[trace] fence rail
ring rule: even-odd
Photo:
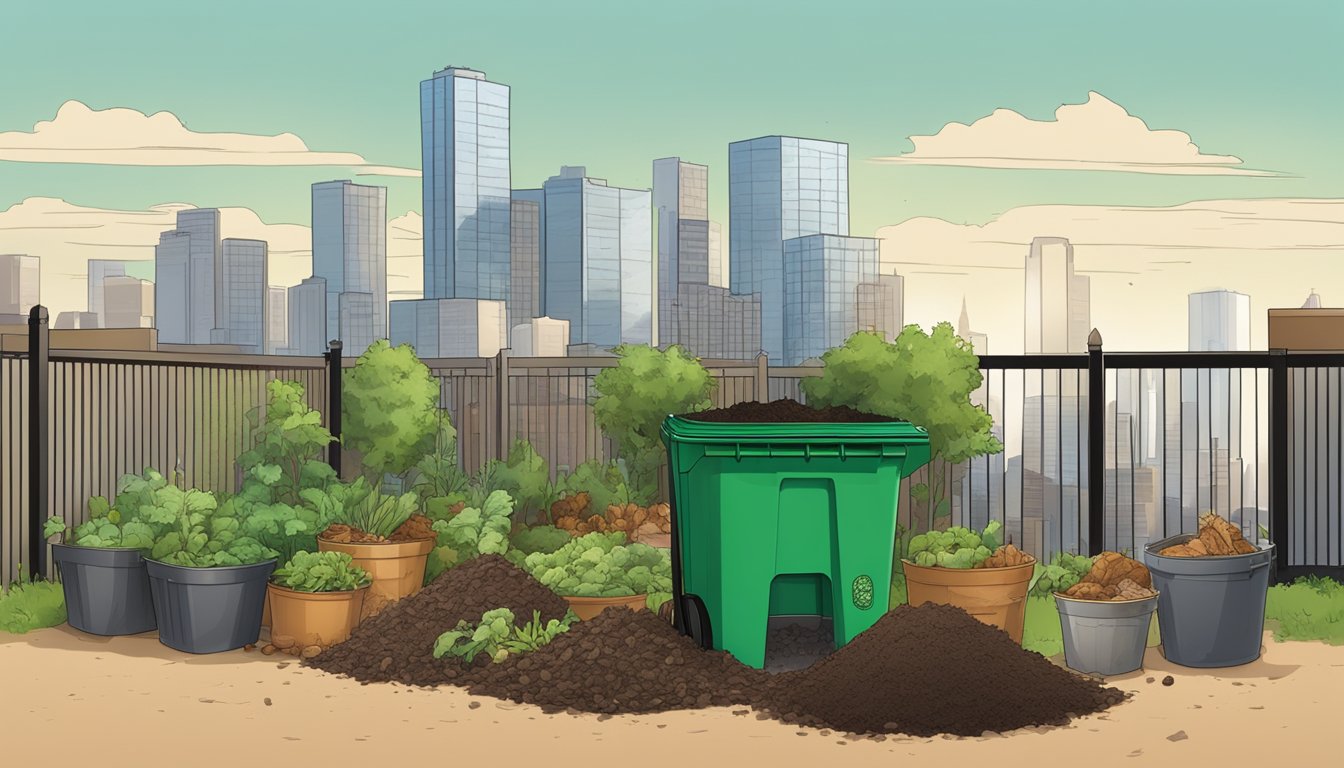
[[[997,518],[1021,547],[1046,559],[1058,551],[1141,550],[1146,543],[1195,529],[1200,511],[1216,510],[1253,538],[1266,528],[1277,547],[1276,571],[1280,578],[1303,573],[1344,574],[1344,373],[1344,353],[1286,353],[1281,350],[1225,353],[1109,353],[1095,334],[1087,354],[980,356],[983,381],[971,400],[988,411],[1005,452],[941,468],[950,496],[949,522],[977,527]],[[229,493],[238,483],[236,460],[250,439],[249,415],[265,403],[265,384],[274,379],[298,380],[330,429],[340,434],[341,370],[355,365],[335,341],[325,358],[138,352],[47,350],[45,324],[33,317],[27,352],[0,352],[0,575],[10,578],[21,561],[49,573],[39,526],[49,513],[76,524],[85,518],[88,497],[114,494],[119,476],[146,468],[182,471],[188,484]],[[618,457],[618,449],[598,428],[593,415],[594,378],[618,362],[612,357],[518,358],[503,355],[484,359],[426,359],[458,433],[460,462],[469,473],[506,456],[513,439],[529,440],[558,474],[587,460]],[[717,382],[714,405],[789,397],[805,401],[801,382],[822,372],[818,366],[768,367],[763,356],[751,361],[702,360]],[[923,527],[931,521],[929,511],[909,497],[910,484],[930,479],[927,467],[902,488],[901,525]],[[334,449],[328,458],[339,470],[343,453]]]

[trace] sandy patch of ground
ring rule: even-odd
[[[97,638],[63,627],[0,639],[0,763],[17,764],[128,766],[165,761],[184,766],[231,766],[266,760],[278,765],[370,765],[396,760],[512,765],[592,765],[596,755],[618,752],[620,765],[714,765],[749,757],[752,764],[817,766],[839,758],[847,765],[889,765],[912,758],[934,758],[954,764],[1037,766],[1075,757],[1091,768],[1107,765],[1253,765],[1285,762],[1330,764],[1339,759],[1338,706],[1344,691],[1344,649],[1315,643],[1276,643],[1267,634],[1263,659],[1243,667],[1202,672],[1171,665],[1150,648],[1145,671],[1112,679],[1112,683],[1137,695],[1104,715],[1081,719],[1068,728],[1017,731],[1011,735],[969,739],[888,737],[885,741],[847,740],[838,734],[800,729],[724,708],[611,718],[544,714],[532,707],[470,696],[458,689],[418,690],[395,685],[363,685],[302,667],[289,658],[238,651],[208,656],[183,655],[160,644],[153,633],[127,638]],[[1176,679],[1170,688],[1160,684],[1168,673]]]

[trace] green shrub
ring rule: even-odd
[[[492,460],[483,470],[478,482],[479,492],[486,497],[495,490],[504,490],[515,502],[515,513],[524,521],[532,519],[533,514],[547,509],[555,493],[555,487],[551,484],[549,466],[528,441],[519,439],[515,441],[511,447],[506,461]]]
[[[1271,587],[1268,592],[1265,618],[1273,622],[1275,640],[1282,641],[1321,641],[1331,645],[1344,645],[1344,586],[1330,579],[1315,577],[1300,577],[1291,584]]]
[[[560,479],[557,484],[558,496],[568,496],[586,491],[590,496],[588,514],[604,514],[609,506],[626,504],[634,501],[626,483],[625,477],[616,462],[604,462],[594,459],[578,465],[573,472]]]
[[[671,565],[669,553],[640,543],[627,544],[624,533],[591,533],[572,540],[553,553],[534,553],[525,557],[524,568],[535,578],[561,596],[594,597],[632,596],[671,592]]]
[[[512,536],[510,542],[511,547],[525,555],[540,552],[548,554],[556,551],[569,542],[573,538],[568,532],[549,525],[543,525],[522,530]]]
[[[371,584],[371,577],[364,569],[354,565],[350,554],[342,552],[327,551],[323,552],[299,552],[272,573],[272,579],[277,585],[301,592],[330,592],[349,591]]]
[[[425,578],[426,584],[448,569],[483,554],[505,555],[508,551],[508,537],[512,527],[513,502],[505,491],[494,491],[480,507],[467,507],[448,519],[439,519],[432,524],[437,536],[436,548],[431,551],[427,562]]]
[[[4,590],[0,590],[0,631],[16,634],[24,634],[31,630],[56,626],[67,621],[67,616],[62,586],[57,582],[28,580],[23,566],[19,566],[19,578]]]
[[[436,437],[440,433],[439,382],[417,357],[410,345],[392,347],[386,339],[376,342],[361,354],[354,367],[344,372],[342,399],[342,442],[361,452],[366,474],[379,479],[385,474],[402,475],[434,450]]]

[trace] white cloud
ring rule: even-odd
[[[143,210],[112,210],[77,206],[59,199],[34,197],[0,212],[0,252],[33,254],[41,259],[41,300],[54,315],[63,311],[83,311],[86,307],[87,260],[94,259],[152,260],[160,232],[174,228],[177,211],[197,207],[180,203],[166,203]],[[311,231],[307,225],[267,223],[249,208],[220,208],[222,236],[267,240],[270,254],[269,284],[280,286],[292,286],[311,274]],[[421,215],[411,212],[389,221],[388,262],[390,299],[417,298],[421,295]]]
[[[875,158],[878,162],[1008,169],[1083,170],[1179,175],[1279,176],[1275,172],[1243,168],[1240,157],[1203,153],[1187,133],[1176,130],[1154,130],[1100,93],[1090,92],[1085,104],[1063,104],[1056,111],[1054,120],[1032,120],[1010,109],[999,109],[971,124],[949,123],[932,136],[910,136],[915,149],[900,156]]]
[[[990,334],[991,353],[1015,353],[1023,351],[1024,259],[1034,236],[1066,236],[1074,246],[1076,272],[1091,276],[1091,324],[1100,330],[1108,349],[1142,351],[1185,350],[1188,331],[1188,293],[1201,290],[1227,289],[1249,294],[1252,306],[1252,342],[1261,348],[1266,344],[1265,309],[1300,306],[1311,289],[1318,289],[1327,305],[1344,306],[1344,288],[1337,288],[1344,248],[1344,199],[1261,199],[1194,202],[1173,207],[1027,206],[1013,209],[983,225],[960,225],[933,218],[917,218],[879,229],[883,266],[906,276],[906,320],[924,325],[958,318],[962,296],[966,296],[973,328]]]
[[[260,135],[237,133],[204,133],[191,130],[169,111],[148,115],[127,107],[93,110],[81,102],[71,100],[62,105],[53,120],[38,122],[31,132],[13,131],[0,133],[0,160],[13,162],[151,166],[347,166],[361,168],[361,175],[405,176],[419,177],[419,170],[371,164],[359,154],[344,152],[323,152],[310,150],[301,138],[291,133]]]

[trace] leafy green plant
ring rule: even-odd
[[[1057,552],[1049,565],[1037,568],[1038,573],[1030,590],[1032,596],[1045,597],[1057,592],[1064,592],[1082,580],[1090,571],[1093,565],[1093,558],[1085,555],[1076,555],[1064,552]]]
[[[946,485],[948,467],[978,456],[1001,452],[1004,447],[992,433],[993,419],[984,409],[971,403],[970,395],[982,385],[979,361],[969,342],[957,337],[951,324],[943,321],[926,334],[917,324],[905,327],[892,344],[867,331],[853,334],[843,346],[829,350],[821,357],[825,365],[821,376],[803,380],[801,386],[809,404],[821,407],[846,405],[865,412],[903,419],[928,430],[932,460],[924,471],[930,480],[911,485],[911,498],[924,506],[926,531],[933,531],[936,520],[950,516],[951,506]],[[905,535],[915,532],[913,524]]]
[[[510,546],[526,555],[536,552],[552,553],[571,541],[572,537],[570,533],[550,525],[543,525],[524,529],[514,534],[510,540]]]
[[[460,495],[464,501],[471,485],[471,478],[459,466],[457,448],[457,434],[447,409],[438,409],[436,415],[436,432],[432,449],[417,461],[408,474],[409,489],[427,502],[433,499]]]
[[[661,441],[661,424],[667,415],[705,410],[711,406],[711,396],[717,383],[696,358],[689,356],[676,344],[662,351],[647,345],[626,345],[615,347],[618,365],[603,370],[594,378],[594,387],[598,393],[593,406],[597,424],[607,436],[615,440],[629,468],[631,500],[643,506],[655,500],[657,493],[657,474],[665,459],[665,449]]]
[[[615,461],[605,462],[594,459],[584,462],[576,467],[573,472],[559,479],[556,488],[558,497],[564,497],[587,491],[590,497],[588,514],[604,514],[608,507],[614,505],[624,505],[634,500],[627,486],[625,476]]]
[[[171,516],[172,521],[162,534],[156,537],[148,558],[173,565],[204,568],[253,564],[276,557],[277,553],[246,533],[234,509],[220,510],[213,494],[196,489],[183,489],[170,485],[159,491],[164,504],[158,511]]]
[[[399,495],[384,494],[364,477],[359,477],[352,483],[338,489],[333,488],[320,497],[316,494],[310,494],[306,497],[314,501],[315,505],[324,510],[331,510],[331,522],[347,525],[364,532],[384,538],[389,536],[416,512],[418,500],[413,492]],[[339,500],[339,509],[335,508],[335,500]]]
[[[534,512],[546,510],[554,493],[554,488],[550,482],[550,471],[546,460],[539,455],[527,440],[516,440],[511,447],[506,461],[492,460],[483,471],[481,487],[506,491],[515,502],[515,512],[524,521],[531,519]]]
[[[535,552],[524,559],[524,567],[534,578],[561,596],[594,597],[629,596],[671,591],[671,562],[667,551],[653,548],[641,543],[627,544],[625,534],[619,533],[591,533],[574,539],[553,553]]]
[[[352,558],[348,553],[327,551],[323,552],[298,552],[272,574],[272,579],[277,585],[301,592],[329,592],[348,591],[370,585],[371,578],[367,571],[353,564]]]
[[[481,653],[487,654],[495,664],[512,654],[525,653],[537,650],[568,630],[575,617],[568,611],[563,620],[551,620],[543,625],[539,611],[534,611],[533,619],[524,626],[517,626],[515,616],[509,608],[499,608],[485,612],[479,622],[460,621],[454,629],[443,633],[437,638],[433,651],[434,657],[454,656],[469,664]]]
[[[941,532],[936,531],[915,535],[909,542],[909,558],[917,565],[924,567],[935,567],[969,569],[990,557],[999,545],[997,536],[1002,527],[1001,521],[993,520],[980,534],[958,525]]]
[[[18,579],[9,584],[7,589],[0,590],[0,631],[16,634],[24,634],[34,629],[53,627],[65,622],[67,618],[63,589],[58,581],[34,581],[29,578],[24,565],[18,564]]]
[[[436,520],[432,525],[437,535],[436,548],[430,552],[426,568],[426,584],[446,570],[482,554],[506,554],[508,550],[508,537],[512,527],[513,500],[503,491],[494,491],[480,507],[467,507],[449,519]]]
[[[439,383],[408,344],[392,347],[386,339],[376,342],[360,355],[354,367],[344,372],[342,403],[342,439],[349,446],[361,452],[366,475],[380,479],[384,474],[403,475],[434,450],[436,438],[440,434]]]
[[[1330,579],[1310,576],[1297,578],[1293,583],[1273,586],[1267,592],[1266,619],[1272,622],[1275,639],[1279,641],[1321,641],[1331,645],[1344,645],[1344,585]]]
[[[72,529],[60,517],[52,516],[44,523],[44,539],[60,534],[64,541],[75,546],[103,548],[125,548],[149,550],[157,536],[175,521],[173,505],[181,494],[164,476],[148,467],[141,475],[127,474],[119,480],[115,504],[111,504],[102,496],[93,497],[88,501],[89,519]]]
[[[253,447],[239,456],[239,465],[245,472],[242,491],[249,500],[299,505],[302,491],[309,488],[324,488],[337,479],[335,473],[322,455],[336,438],[322,425],[322,414],[308,406],[303,385],[296,381],[273,380],[266,384],[268,398],[265,406],[249,413],[248,417],[253,426]],[[248,493],[248,484],[265,485],[264,493],[255,487]]]

